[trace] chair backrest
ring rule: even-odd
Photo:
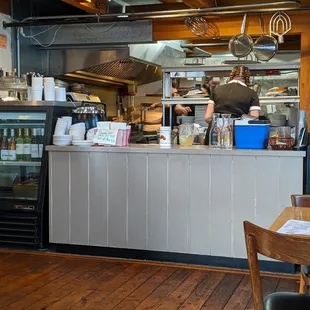
[[[258,253],[271,258],[289,263],[301,265],[310,265],[310,236],[290,235],[281,234],[261,228],[249,222],[245,221],[244,226],[245,237],[250,274],[252,287],[254,310],[263,310],[263,299],[258,261]]]
[[[306,195],[294,194],[295,195],[291,195],[291,202],[293,207],[310,207],[310,195]]]

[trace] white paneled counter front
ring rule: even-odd
[[[132,145],[127,148],[115,148],[97,147],[85,148],[48,146],[49,155],[50,217],[50,242],[58,244],[83,245],[145,250],[239,258],[246,258],[242,221],[247,220],[267,228],[284,208],[290,205],[290,194],[303,192],[303,158],[306,152],[296,151],[249,150],[234,150],[230,151],[212,150],[205,146],[189,147],[176,147],[169,149],[163,149],[156,145]]]

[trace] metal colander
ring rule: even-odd
[[[194,16],[192,17],[186,17],[185,19],[185,23],[189,30],[193,33],[198,36],[203,36],[207,33],[208,29],[208,25],[206,21],[203,17]]]

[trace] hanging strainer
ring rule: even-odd
[[[192,17],[186,17],[185,19],[185,23],[189,30],[193,33],[198,36],[203,36],[207,33],[208,29],[208,25],[206,21],[203,17],[194,16]]]
[[[247,14],[245,14],[243,20],[241,28],[241,33],[234,36],[230,39],[229,44],[229,49],[232,55],[238,58],[246,57],[248,55],[252,52],[253,46],[253,41],[251,37],[245,33]]]

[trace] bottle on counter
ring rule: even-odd
[[[34,161],[38,161],[39,159],[39,143],[38,139],[37,132],[38,129],[34,128],[32,130],[31,148],[31,160]]]
[[[1,160],[5,161],[8,160],[8,144],[9,146],[8,139],[8,129],[5,128],[3,131],[3,134],[1,146]]]
[[[15,134],[15,130],[13,129],[11,129],[9,141],[8,150],[8,160],[11,161],[16,161],[16,147]]]
[[[26,161],[31,161],[31,144],[32,140],[30,136],[30,132],[29,128],[25,128],[24,131],[24,141],[23,156],[23,160]]]
[[[18,131],[18,135],[15,142],[16,142],[16,160],[19,161],[23,161],[24,159],[24,144],[23,133],[22,128],[19,128]]]
[[[39,149],[39,160],[43,157],[44,145],[44,128],[40,128],[42,129],[38,129],[39,131],[38,137]]]

